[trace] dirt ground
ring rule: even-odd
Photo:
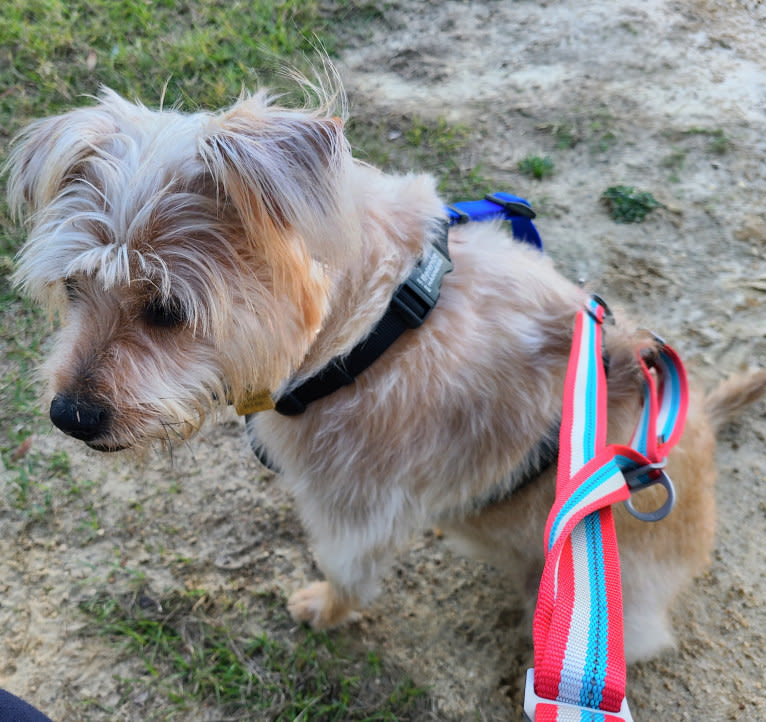
[[[482,174],[533,201],[546,250],[570,278],[588,280],[611,305],[622,305],[680,350],[692,374],[707,386],[743,367],[766,364],[766,7],[759,2],[712,0],[575,2],[471,2],[414,0],[393,4],[342,52],[340,66],[349,91],[352,114],[367,118],[440,117],[473,129],[476,139],[466,163],[480,163]],[[220,589],[242,597],[275,587],[287,594],[317,574],[288,498],[250,455],[237,419],[225,419],[170,457],[156,456],[144,461],[91,455],[55,433],[35,439],[36,449],[64,449],[72,460],[72,477],[87,479],[93,507],[61,504],[52,522],[33,523],[0,501],[0,684],[36,703],[56,719],[78,719],[74,699],[91,698],[115,705],[120,664],[103,641],[81,634],[86,623],[75,606],[84,591],[122,580],[133,569],[158,589],[178,587]],[[723,432],[720,444],[719,523],[713,565],[680,600],[676,608],[677,649],[629,669],[628,697],[636,720],[766,720],[766,587],[765,404],[761,401]],[[489,568],[455,557],[441,540],[426,531],[400,556],[380,598],[357,625],[358,635],[430,690],[437,720],[520,720],[520,685],[532,650],[516,588]],[[640,224],[616,225],[598,200],[605,188],[621,183],[651,191],[662,206]],[[518,172],[518,161],[531,154],[552,157],[556,172],[548,179],[533,181]],[[121,719],[144,719],[138,700],[132,716],[123,710]]]

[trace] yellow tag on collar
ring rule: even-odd
[[[235,410],[238,415],[247,415],[263,411],[274,409],[274,403],[271,394],[268,390],[263,390],[256,392],[251,392],[235,405]]]

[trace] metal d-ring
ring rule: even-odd
[[[668,497],[660,508],[650,512],[640,512],[632,504],[632,496],[623,502],[630,514],[641,521],[656,522],[665,518],[671,511],[675,503],[675,490],[672,482],[663,469],[665,461],[645,466],[625,474],[626,481],[631,489],[631,493],[660,483],[665,489]],[[658,477],[645,483],[631,483],[633,479],[651,470],[659,471]]]

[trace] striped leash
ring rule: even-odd
[[[614,722],[632,719],[625,696],[626,678],[623,636],[623,616],[619,556],[611,505],[622,500],[637,518],[657,522],[671,511],[674,499],[672,483],[663,470],[667,453],[682,435],[688,404],[688,389],[684,367],[676,353],[659,338],[657,353],[649,360],[638,358],[644,377],[643,408],[630,445],[607,445],[607,384],[602,352],[603,323],[610,315],[607,305],[595,295],[577,315],[564,392],[556,496],[545,530],[545,562],[534,620],[535,667],[527,672],[524,711],[529,722]],[[664,485],[668,498],[661,508],[651,513],[638,512],[630,503],[631,492],[655,484]]]

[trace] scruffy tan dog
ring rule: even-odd
[[[16,213],[28,217],[29,237],[20,254],[15,279],[26,292],[60,314],[63,329],[44,369],[53,423],[95,450],[110,451],[188,438],[215,407],[230,402],[244,412],[266,390],[277,399],[365,339],[387,308],[392,296],[440,231],[445,213],[430,176],[389,176],[352,158],[331,98],[312,110],[285,110],[260,91],[221,113],[153,111],[105,90],[95,105],[33,123],[19,138],[11,158],[10,202]],[[585,292],[562,277],[543,253],[513,240],[499,223],[469,223],[448,233],[454,271],[445,276],[439,302],[422,327],[407,331],[354,382],[310,404],[301,415],[285,416],[271,410],[252,416],[247,430],[279,468],[294,497],[326,579],[296,593],[288,603],[293,616],[318,628],[339,624],[374,597],[393,551],[419,528],[436,522],[463,548],[518,576],[532,590],[542,566],[543,528],[554,495],[555,464],[544,467],[539,458],[555,440],[575,314],[584,305]],[[684,438],[667,465],[679,498],[675,511],[657,525],[639,522],[620,508],[616,511],[623,569],[627,658],[648,656],[672,641],[665,612],[673,597],[707,563],[714,529],[714,430],[735,409],[765,390],[766,371],[733,380],[706,399],[694,397]],[[651,353],[654,339],[619,320],[605,330],[609,367],[609,441],[627,443],[639,416],[641,379],[635,353]],[[648,489],[648,505],[661,503]]]

